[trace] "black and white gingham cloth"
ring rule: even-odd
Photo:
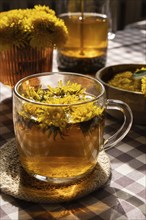
[[[130,29],[125,29],[127,30],[117,32],[114,39],[109,41],[107,57],[107,61],[106,65],[110,65],[124,63],[136,63],[145,64],[146,62],[146,30]]]

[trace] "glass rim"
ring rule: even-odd
[[[69,72],[65,72],[61,71],[63,72],[44,72],[40,73],[32,74],[21,79],[15,84],[13,92],[15,95],[24,101],[37,105],[45,106],[50,107],[61,107],[74,106],[78,105],[85,104],[96,101],[97,100],[102,97],[105,93],[105,88],[103,84],[97,79],[88,75],[84,75],[79,73]],[[101,86],[101,90],[102,89],[100,94],[94,98],[90,100],[75,103],[65,104],[51,104],[37,101],[26,98],[21,95],[18,91],[19,86],[23,84],[22,83],[30,79],[46,76],[50,76],[51,75],[73,75],[78,77],[82,77],[93,81],[97,83]]]

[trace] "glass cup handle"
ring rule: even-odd
[[[132,125],[133,121],[133,116],[132,112],[130,108],[126,103],[119,100],[107,99],[107,110],[118,110],[123,113],[124,118],[124,122],[123,123],[116,133],[110,137],[106,139],[105,138],[104,145],[104,149],[107,150],[111,148],[121,141],[127,134],[129,131]]]

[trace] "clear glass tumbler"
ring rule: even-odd
[[[97,164],[98,158],[98,153],[103,150],[113,146],[123,139],[124,137],[130,129],[132,124],[132,114],[128,105],[123,102],[112,100],[107,100],[106,98],[104,86],[96,79],[85,75],[74,73],[63,73],[42,73],[29,76],[19,81],[15,86],[13,94],[13,117],[17,146],[19,152],[21,164],[28,173],[40,180],[49,182],[50,183],[65,183],[74,181],[81,178],[91,172]],[[121,111],[124,115],[124,121],[122,126],[113,136],[108,139],[104,140],[105,116],[106,109],[115,109]]]

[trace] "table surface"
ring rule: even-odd
[[[40,204],[19,200],[5,194],[1,193],[1,198],[0,202],[1,206],[0,215],[0,220],[28,220],[35,219],[39,220],[48,219],[73,220],[83,219],[84,220],[92,219],[103,220],[124,220],[128,219],[133,220],[142,220],[146,219],[146,207],[145,203],[146,199],[146,126],[133,125],[127,136],[115,147],[107,151],[111,162],[111,169],[112,175],[110,181],[101,189],[97,190],[90,194],[76,201],[66,203],[52,204]],[[146,30],[139,30],[135,28],[117,32],[115,38],[109,41],[109,47],[107,61],[107,65],[122,63],[146,63]],[[0,97],[1,101],[0,108],[0,147],[14,136],[12,118],[12,108],[11,97],[7,103],[6,99],[11,96],[11,90],[0,83]],[[119,126],[119,122],[108,116],[105,131],[105,135],[111,135],[115,129]],[[56,55],[56,50],[54,53],[54,62],[53,71],[58,71],[55,57]]]

